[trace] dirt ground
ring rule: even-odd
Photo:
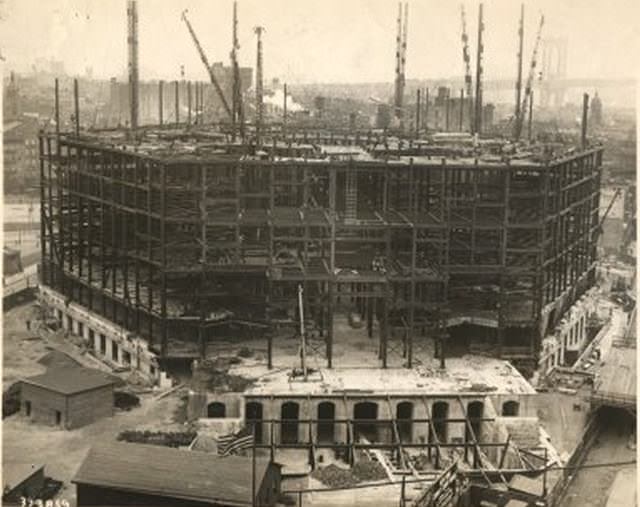
[[[17,414],[4,419],[2,425],[2,470],[7,470],[18,464],[45,464],[45,475],[64,482],[64,487],[58,498],[68,500],[75,506],[75,486],[69,483],[92,444],[113,441],[121,431],[128,429],[158,429],[177,430],[180,424],[175,422],[177,413],[184,407],[177,390],[169,396],[159,399],[152,393],[140,395],[141,405],[129,412],[117,411],[114,417],[104,419],[90,425],[72,431],[31,423]],[[19,378],[44,372],[45,368],[36,362],[52,348],[42,339],[27,339],[34,335],[26,330],[25,321],[31,310],[32,303],[16,307],[3,314],[3,381],[5,386]],[[66,352],[73,352],[73,347],[68,347]]]
[[[26,377],[43,373],[46,368],[38,364],[37,360],[51,350],[43,340],[37,336],[37,333],[27,330],[26,321],[33,318],[33,303],[27,303],[13,308],[3,313],[3,390],[21,377]]]
[[[628,506],[636,505],[633,501],[636,491],[636,466],[612,466],[579,470],[569,487],[562,503],[563,507],[606,507],[614,481],[619,472],[622,472],[616,485],[618,496],[620,492],[618,488],[623,485]],[[628,444],[630,436],[630,423],[626,417],[618,415],[610,419],[603,426],[603,431],[586,457],[585,464],[596,464],[629,461],[635,459],[637,451],[629,449]],[[634,473],[628,473],[631,469]]]

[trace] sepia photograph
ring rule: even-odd
[[[2,71],[2,341],[1,506],[26,507],[637,507],[637,347],[636,290],[637,116],[640,43],[640,2],[633,0],[0,0],[0,67]]]

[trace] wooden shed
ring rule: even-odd
[[[256,459],[254,477],[252,458],[242,456],[221,457],[215,454],[150,445],[117,442],[92,447],[72,481],[77,487],[77,507],[96,506],[146,505],[157,507],[182,507],[186,505],[193,507],[252,507],[252,483],[255,483],[257,506],[266,507],[274,506],[280,496],[281,466],[266,459]]]

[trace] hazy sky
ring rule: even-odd
[[[290,82],[373,82],[393,81],[397,2],[389,0],[239,0],[240,65],[255,66],[255,38],[253,27],[259,24],[265,27],[264,50],[265,78],[279,77]],[[126,0],[0,0],[0,47],[9,69],[28,70],[36,58],[62,59],[69,73],[84,73],[86,66],[92,67],[94,76],[107,77],[123,74],[126,64]],[[568,73],[570,77],[637,77],[640,48],[640,0],[538,0],[526,2],[525,61],[528,66],[540,12],[544,12],[546,20],[542,36],[566,36],[568,40]],[[139,0],[141,79],[179,77],[180,64],[184,64],[187,78],[206,80],[207,76],[180,15],[185,7],[210,60],[228,63],[231,40],[232,0]],[[447,0],[409,0],[407,78],[435,78],[462,75],[459,2]],[[485,0],[485,78],[512,78],[515,74],[517,27],[520,2],[512,0]],[[477,2],[466,0],[468,28],[475,61]]]

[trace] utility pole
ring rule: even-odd
[[[475,109],[475,124],[474,133],[480,134],[482,129],[482,74],[483,70],[482,65],[483,49],[484,51],[482,38],[484,29],[483,16],[483,4],[479,3],[478,20],[478,37],[477,48],[476,71]]]
[[[256,141],[257,145],[260,145],[261,132],[263,119],[263,64],[262,41],[262,33],[266,30],[261,26],[257,26],[253,29],[257,36],[257,52],[256,75]]]
[[[523,49],[524,27],[524,4],[521,4],[521,12],[518,32],[519,42],[517,60],[517,65],[516,98],[515,111],[514,115],[516,128],[520,119],[520,115],[526,113],[521,110],[522,74],[523,66]]]
[[[130,110],[130,125],[131,131],[134,135],[138,126],[139,110],[139,78],[138,55],[138,25],[137,0],[128,0],[127,6],[128,24],[128,40],[129,68],[129,88]]]

